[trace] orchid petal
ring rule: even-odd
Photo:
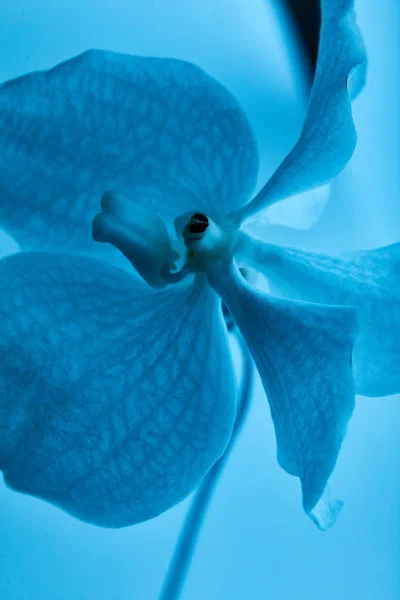
[[[366,56],[362,38],[355,20],[354,7],[354,0],[321,0],[322,20],[317,68],[308,109],[300,139],[266,184],[250,203],[234,212],[229,218],[237,225],[245,221],[268,221],[268,212],[259,213],[274,203],[286,198],[303,193],[326,184],[336,177],[343,169],[352,156],[356,143],[356,132],[352,117],[351,100],[361,89],[365,76]]]
[[[264,222],[270,225],[280,225],[301,230],[305,230],[311,228],[321,217],[329,200],[331,189],[331,184],[326,185],[301,194],[289,197],[283,202],[273,204],[263,215]]]
[[[327,499],[326,485],[334,468],[347,425],[354,407],[354,388],[351,364],[351,354],[355,334],[355,311],[350,308],[306,303],[272,297],[252,288],[239,274],[236,268],[231,265],[229,271],[218,270],[217,275],[210,278],[210,282],[229,308],[253,356],[268,398],[275,429],[279,464],[287,472],[300,478],[302,487],[304,509],[322,530],[333,524],[342,506],[341,502]]]
[[[107,527],[121,527],[151,518],[171,507],[191,492],[224,450],[229,440],[236,411],[236,388],[219,299],[203,280],[196,279],[192,286],[172,286],[166,290],[156,291],[136,282],[126,272],[89,258],[47,253],[21,253],[1,260],[0,265],[2,292],[0,303],[0,388],[0,465],[8,485],[16,490],[45,499],[84,521]]]
[[[357,307],[358,322],[360,333],[356,340],[353,357],[353,366],[357,393],[368,396],[382,396],[400,392],[400,243],[373,250],[347,252],[330,255],[320,254],[293,248],[279,247],[254,238],[248,238],[246,256],[251,258],[250,262],[267,276],[274,288],[274,292],[293,298],[314,302],[345,305]]]
[[[88,51],[48,71],[33,73],[5,83],[0,88],[0,120],[1,142],[0,167],[0,225],[15,238],[23,249],[70,249],[74,251],[95,251],[114,256],[111,247],[92,243],[91,222],[104,192],[111,188],[167,221],[188,210],[201,210],[217,220],[247,202],[257,176],[258,156],[254,138],[246,117],[233,96],[219,83],[193,64],[171,59],[137,57],[102,51]]]

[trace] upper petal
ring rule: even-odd
[[[241,108],[229,92],[215,80],[193,64],[171,59],[137,57],[101,51],[88,51],[48,71],[30,74],[8,82],[0,87],[0,225],[16,238],[23,249],[70,248],[74,250],[92,250],[91,219],[98,210],[100,198],[110,187],[167,220],[172,220],[181,213],[194,209],[203,211],[218,219],[247,201],[255,182],[258,166],[257,150],[249,124]],[[97,251],[105,252],[107,247],[97,245]]]
[[[354,7],[354,0],[321,0],[322,20],[317,67],[309,105],[300,139],[266,184],[250,203],[234,212],[229,218],[238,225],[246,220],[263,220],[263,214],[257,214],[273,203],[288,197],[301,194],[327,183],[339,174],[352,156],[356,143],[356,132],[352,117],[351,100],[360,90],[364,81],[366,61],[366,57],[362,39],[355,20]]]
[[[369,396],[380,396],[398,393],[400,389],[400,250],[400,243],[373,250],[347,252],[330,255],[316,253],[293,248],[278,247],[254,238],[247,238],[252,240],[247,246],[246,256],[256,268],[265,274],[274,287],[275,291],[288,297],[310,301],[344,305],[357,307],[359,333],[354,348],[353,365],[357,393]]]
[[[286,300],[269,296],[249,286],[232,265],[226,273],[220,269],[211,277],[210,282],[223,299],[236,321],[254,359],[267,395],[275,428],[279,464],[288,472],[301,478],[304,510],[310,515],[320,528],[324,529],[333,524],[343,504],[338,501],[328,502],[325,492],[328,480],[334,468],[342,441],[354,406],[354,388],[351,364],[351,355],[355,334],[355,310],[338,306],[329,306]]]
[[[222,452],[229,440],[236,409],[236,389],[225,329],[220,313],[220,302],[212,290],[199,281],[190,287],[172,287],[164,291],[151,291],[122,271],[88,258],[42,253],[22,253],[3,259],[0,264],[1,295],[0,300],[0,464],[8,486],[50,501],[82,520],[104,526],[125,526],[153,517],[172,506],[191,492]]]

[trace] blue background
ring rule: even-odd
[[[399,523],[400,411],[399,396],[380,399],[357,398],[356,410],[331,484],[333,491],[347,503],[334,529],[322,534],[302,512],[298,481],[285,474],[276,464],[273,428],[266,399],[257,380],[250,418],[212,502],[182,600],[218,599],[327,600],[331,599],[400,600],[400,558]],[[71,0],[68,4],[46,0],[11,1],[0,4],[0,81],[33,70],[49,67],[87,48],[98,47],[144,55],[172,56],[194,61],[220,80],[239,98],[251,121],[259,142],[262,162],[260,183],[270,174],[297,138],[304,112],[307,86],[303,58],[283,9],[272,1],[250,0]],[[81,523],[42,501],[12,492],[0,484],[0,598],[6,600],[148,600],[157,598],[188,500],[153,521],[120,531],[103,530]],[[333,185],[331,203],[319,223],[308,231],[289,231],[281,227],[270,227],[267,234],[274,241],[324,248],[369,248],[400,240],[400,132],[398,58],[400,54],[400,4],[394,0],[358,0],[355,5],[369,55],[368,85],[353,107],[360,141],[351,163]],[[13,244],[4,235],[0,241],[0,254],[10,251]]]

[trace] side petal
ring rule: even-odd
[[[197,279],[193,286],[154,291],[136,282],[126,273],[89,258],[43,253],[20,253],[0,261],[1,296],[0,301],[0,466],[9,487],[45,499],[84,521],[107,527],[127,526],[153,517],[174,505],[190,493],[225,449],[230,437],[236,410],[236,389],[225,329],[220,313],[220,301],[209,287]]]
[[[217,220],[247,202],[257,176],[258,156],[254,138],[246,117],[233,96],[220,84],[195,65],[180,60],[138,57],[102,51],[89,51],[47,71],[30,74],[0,85],[0,225],[15,238],[23,249],[51,249],[94,250],[91,238],[91,222],[103,193],[111,188],[171,223],[179,214],[192,210],[201,210]],[[111,249],[98,245],[95,251],[110,253]]]
[[[322,530],[333,524],[342,505],[339,501],[328,501],[326,489],[328,480],[334,468],[347,425],[354,407],[354,388],[351,364],[351,355],[355,334],[355,311],[349,308],[328,306],[281,299],[269,296],[249,286],[239,274],[236,268],[231,265],[229,271],[224,272],[220,269],[212,275],[210,282],[229,308],[252,354],[261,377],[268,399],[276,433],[278,460],[283,469],[301,479],[304,509]]]
[[[281,225],[292,228],[303,230],[311,228],[321,217],[329,200],[331,189],[331,184],[326,185],[301,194],[289,197],[283,202],[273,204],[263,215],[264,223],[270,225]]]
[[[355,20],[354,7],[354,0],[321,0],[322,20],[317,67],[308,110],[299,141],[266,184],[249,204],[230,215],[230,220],[237,225],[245,221],[263,221],[265,213],[258,214],[273,203],[292,196],[301,194],[328,183],[341,172],[351,157],[356,145],[356,132],[352,117],[351,100],[361,89],[365,77],[366,56],[362,38]],[[264,218],[268,221],[267,211]]]
[[[308,301],[351,306],[357,307],[359,333],[355,345],[353,357],[353,365],[357,393],[368,396],[383,396],[400,392],[400,243],[373,250],[348,252],[331,255],[327,255],[305,251],[298,249],[275,246],[248,236],[246,256],[254,267],[263,272],[268,278],[276,294]]]

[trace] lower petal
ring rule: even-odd
[[[17,490],[49,501],[82,520],[106,527],[122,527],[154,517],[180,501],[192,491],[224,450],[229,440],[236,409],[236,390],[224,325],[218,310],[219,300],[203,281],[198,280],[191,286],[175,286],[162,291],[154,291],[134,281],[127,273],[88,258],[42,253],[20,253],[0,261],[1,296],[0,301],[0,465],[8,485]]]
[[[320,305],[281,299],[269,296],[249,286],[232,265],[224,274],[220,268],[217,274],[210,277],[210,282],[227,305],[239,327],[257,365],[269,402],[277,439],[278,462],[287,472],[300,478],[302,487],[304,509],[323,530],[333,524],[342,504],[337,501],[327,501],[325,492],[328,480],[334,468],[347,425],[354,407],[354,388],[351,364],[351,355],[355,334],[355,311],[349,308]]]
[[[400,310],[400,243],[374,250],[346,252],[329,256],[299,249],[275,246],[248,236],[245,245],[244,255],[255,267],[267,276],[277,294],[308,301],[351,306],[357,307],[357,317],[360,333],[355,344],[353,359],[353,365],[357,393],[368,396],[383,396],[400,392]]]

